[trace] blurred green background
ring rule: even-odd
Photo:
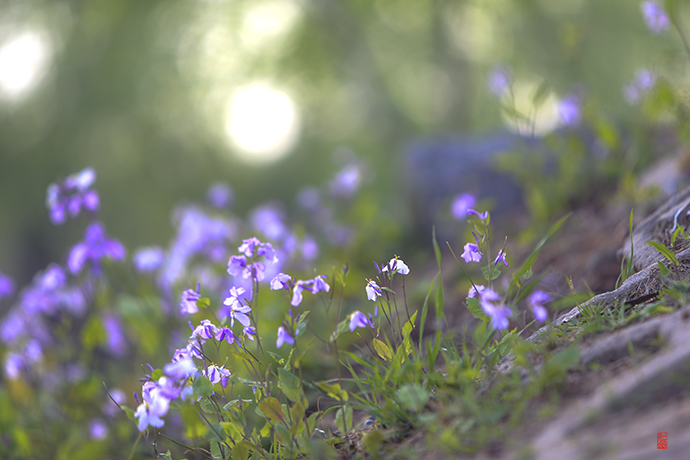
[[[172,233],[170,211],[180,200],[201,200],[211,182],[226,181],[235,191],[235,211],[240,215],[266,199],[279,198],[294,206],[294,194],[305,185],[323,186],[353,154],[369,166],[369,187],[391,221],[404,227],[413,222],[404,163],[405,148],[411,141],[448,136],[484,135],[509,129],[498,99],[487,90],[487,74],[501,62],[513,68],[516,98],[546,81],[551,91],[539,122],[542,135],[558,127],[552,104],[575,90],[598,102],[596,108],[621,121],[633,116],[621,90],[638,69],[682,61],[673,35],[654,36],[645,28],[639,2],[624,0],[492,0],[473,1],[413,0],[215,0],[193,1],[163,0],[19,0],[0,3],[0,269],[22,284],[51,261],[63,262],[69,248],[82,237],[82,225],[52,226],[44,203],[47,184],[91,165],[97,172],[103,219],[109,232],[130,247],[169,241]],[[677,74],[685,79],[685,65]]]

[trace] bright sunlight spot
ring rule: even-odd
[[[268,46],[275,46],[277,40],[283,39],[302,15],[296,2],[288,0],[251,1],[247,7],[242,25],[240,29],[240,38],[249,51],[257,52],[264,49]]]
[[[231,142],[236,149],[238,156],[247,163],[264,164],[273,162],[287,155],[297,142],[300,130],[300,118],[295,105],[291,98],[284,93],[266,86],[256,84],[238,89],[230,99],[225,116],[225,132]]]
[[[37,85],[45,73],[50,55],[49,42],[45,36],[35,31],[27,31],[10,38],[0,45],[0,94],[7,99],[17,99]]]
[[[558,127],[560,123],[560,118],[558,112],[558,99],[552,91],[547,89],[542,95],[538,95],[540,88],[540,82],[533,80],[515,80],[512,91],[507,93],[503,96],[503,104],[505,108],[503,112],[504,124],[511,131],[524,136],[544,136]]]

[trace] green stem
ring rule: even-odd
[[[137,448],[140,441],[142,439],[143,433],[144,432],[140,431],[137,439],[132,449],[129,458],[128,456],[128,460],[130,460],[133,458],[136,448]]]

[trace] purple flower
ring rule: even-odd
[[[670,24],[670,20],[664,8],[660,5],[658,1],[645,1],[640,4],[647,27],[656,35],[669,30]]]
[[[198,337],[206,340],[210,339],[214,337],[218,329],[210,320],[204,319],[194,330],[190,336],[190,340],[194,340]]]
[[[222,314],[229,317],[231,321],[231,326],[234,326],[234,321],[236,320],[246,327],[250,325],[250,319],[247,313],[251,312],[251,307],[242,304],[240,300],[245,291],[243,288],[232,287],[230,290],[230,296],[225,299],[223,303],[227,308],[222,308]]]
[[[303,280],[297,280],[293,289],[293,293],[292,298],[290,302],[292,306],[296,306],[300,305],[303,299],[302,290],[303,292],[305,281]]]
[[[176,399],[180,395],[181,389],[175,380],[165,376],[161,376],[156,384],[158,389],[162,396],[170,400]]]
[[[376,301],[377,297],[379,297],[383,294],[381,289],[374,280],[370,280],[367,284],[365,288],[365,290],[367,294],[367,298],[372,301]]]
[[[492,328],[493,327],[500,330],[507,328],[509,323],[508,319],[512,314],[511,310],[504,305],[500,299],[500,297],[492,288],[486,288],[480,295],[480,303],[484,311],[491,319]]]
[[[232,344],[234,342],[235,338],[234,334],[230,328],[223,326],[217,330],[214,337],[219,342],[226,340],[228,344]]]
[[[490,92],[496,96],[500,97],[508,91],[513,79],[512,72],[508,66],[500,64],[493,68],[489,75],[487,84]]]
[[[236,276],[247,271],[247,261],[245,256],[238,256],[232,255],[228,263],[227,273],[232,276]]]
[[[283,343],[294,344],[294,338],[287,332],[283,326],[278,327],[276,346],[277,348],[281,348],[283,344]]]
[[[98,222],[94,222],[87,228],[84,240],[73,247],[69,255],[68,261],[68,265],[72,273],[76,274],[80,272],[85,262],[90,261],[94,267],[94,271],[98,271],[100,260],[104,258],[110,259],[118,261],[123,260],[126,252],[124,246],[117,240],[108,238],[102,225]]]
[[[289,284],[288,284],[291,280],[290,276],[286,274],[281,272],[272,279],[270,283],[270,289],[273,290],[289,289]]]
[[[243,328],[243,335],[248,339],[251,341],[255,341],[256,332],[256,328],[252,326],[248,326],[248,327]]]
[[[507,267],[509,267],[509,265],[507,261],[506,260],[506,255],[502,248],[501,250],[499,250],[498,254],[493,264],[495,265],[499,262],[501,262]]]
[[[320,208],[321,202],[320,192],[318,188],[314,187],[306,187],[299,191],[297,195],[297,201],[299,206],[303,209],[307,211],[316,211]]]
[[[278,240],[284,236],[286,232],[286,227],[283,221],[283,214],[276,206],[269,204],[257,208],[251,212],[249,220],[254,228],[260,231],[270,239],[273,240]]]
[[[24,365],[22,357],[16,353],[9,352],[5,357],[5,373],[7,377],[12,380],[18,378]]]
[[[579,98],[571,94],[559,102],[557,109],[561,119],[564,125],[572,127],[576,126],[579,124],[581,117],[581,111]]]
[[[139,419],[138,426],[139,431],[144,431],[149,425],[160,428],[164,425],[163,416],[168,412],[170,400],[161,395],[160,388],[156,387],[148,391],[142,391],[142,395],[144,400],[138,407],[134,415],[134,417]]]
[[[470,289],[468,293],[468,298],[472,298],[476,297],[477,294],[481,294],[486,288],[482,285],[473,285]]]
[[[486,220],[487,219],[489,214],[488,211],[482,212],[484,213],[479,213],[479,212],[471,208],[467,210],[467,213],[470,214],[476,215],[479,219],[484,220]]]
[[[236,226],[233,222],[224,219],[207,216],[204,212],[193,206],[177,207],[174,213],[174,221],[177,227],[177,233],[162,268],[161,279],[163,285],[169,288],[186,275],[188,260],[198,254],[210,259],[214,264],[228,259],[229,253],[227,247],[229,241],[233,240],[237,231]]]
[[[474,205],[476,200],[472,195],[468,194],[462,194],[456,196],[453,201],[451,208],[451,212],[453,216],[456,220],[463,220],[466,216],[468,212]]]
[[[80,288],[67,286],[65,283],[66,277],[62,268],[55,264],[50,264],[44,272],[36,275],[30,286],[22,291],[21,298],[21,306],[26,313],[32,314],[39,312],[53,315],[60,306],[72,314],[79,315],[84,311],[86,304],[84,293]],[[36,335],[36,330],[31,334]]]
[[[265,277],[264,273],[266,269],[265,265],[259,261],[254,263],[247,266],[247,270],[243,273],[243,277],[246,278],[250,277],[254,278],[258,281],[263,281],[264,277]]]
[[[302,244],[302,255],[305,260],[313,260],[317,258],[319,254],[319,246],[316,240],[312,237],[306,236]]]
[[[647,69],[639,69],[636,73],[634,79],[624,86],[624,95],[626,100],[630,105],[634,105],[638,103],[644,94],[650,91],[653,87],[656,81],[656,77],[653,72]]]
[[[127,351],[127,341],[123,332],[122,326],[118,318],[113,315],[106,315],[103,320],[103,325],[106,332],[107,339],[106,343],[109,350],[116,356],[123,356]]]
[[[167,375],[176,381],[180,381],[186,379],[191,375],[195,375],[197,372],[196,366],[190,357],[180,359],[172,362],[164,366],[164,371],[166,375]]]
[[[362,181],[363,169],[360,165],[353,163],[345,166],[342,170],[337,173],[330,186],[331,191],[334,196],[344,197],[347,198],[352,196],[358,189]]]
[[[83,194],[82,203],[89,211],[94,212],[98,210],[100,202],[98,193],[94,190],[90,190]]]
[[[63,286],[66,279],[63,269],[58,265],[54,264],[50,264],[39,278],[39,289],[46,291],[52,291],[57,289]]]
[[[139,272],[151,272],[157,269],[161,264],[163,260],[163,249],[157,246],[153,246],[149,247],[144,247],[137,250],[133,256],[134,264]]]
[[[274,263],[278,262],[275,251],[271,243],[266,242],[260,244],[257,248],[257,256],[264,256],[267,261]]]
[[[461,256],[465,261],[466,263],[473,262],[478,262],[482,259],[482,254],[479,250],[477,244],[471,243],[467,243],[464,247],[464,251]]]
[[[223,366],[219,367],[215,365],[211,365],[204,371],[201,373],[205,376],[214,384],[220,383],[222,380],[222,386],[225,387],[226,386],[230,376],[230,371]]]
[[[254,249],[262,243],[257,237],[252,237],[247,239],[244,239],[242,244],[238,248],[238,252],[243,253],[247,257],[253,257],[254,253]]]
[[[183,314],[194,314],[199,311],[196,302],[201,298],[200,294],[196,291],[192,289],[187,289],[182,293],[180,307],[180,312]]]
[[[100,440],[105,439],[108,435],[108,429],[104,421],[100,419],[93,419],[89,424],[89,433],[92,439]]]
[[[352,331],[358,327],[373,327],[369,319],[361,312],[357,310],[350,315],[349,329]]]
[[[310,290],[313,294],[317,294],[321,290],[325,292],[329,292],[330,288],[329,284],[325,280],[326,275],[317,275],[312,281],[312,286]]]
[[[543,304],[550,300],[550,296],[546,293],[542,291],[536,291],[529,297],[529,303],[531,307],[537,321],[543,322],[548,318],[548,313]]]
[[[11,296],[14,292],[14,288],[15,288],[13,279],[6,275],[0,272],[0,299],[7,296]]]
[[[96,174],[92,168],[87,168],[80,172],[70,175],[65,180],[60,183],[50,184],[47,190],[46,204],[50,212],[51,221],[57,225],[61,224],[66,220],[67,214],[76,217],[83,207],[92,212],[97,210],[99,205],[99,200],[97,192],[88,189],[95,182]]]
[[[207,199],[210,204],[218,208],[223,208],[228,206],[232,203],[234,196],[232,189],[227,185],[223,183],[215,183],[208,188],[207,195]]]
[[[389,261],[388,264],[382,266],[381,272],[388,272],[390,267],[391,274],[400,273],[401,275],[405,275],[409,274],[410,270],[408,266],[400,259],[396,256]]]
[[[43,356],[42,349],[40,343],[36,340],[31,340],[26,346],[24,350],[24,356],[28,362],[33,364],[43,361]]]
[[[180,349],[176,349],[173,355],[172,362],[175,362],[183,360],[190,360],[194,357],[199,359],[203,359],[203,355],[197,342],[189,342],[185,348]],[[190,325],[191,328],[191,322]]]

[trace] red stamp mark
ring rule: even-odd
[[[668,432],[658,432],[657,435],[657,449],[667,449],[668,447]]]

